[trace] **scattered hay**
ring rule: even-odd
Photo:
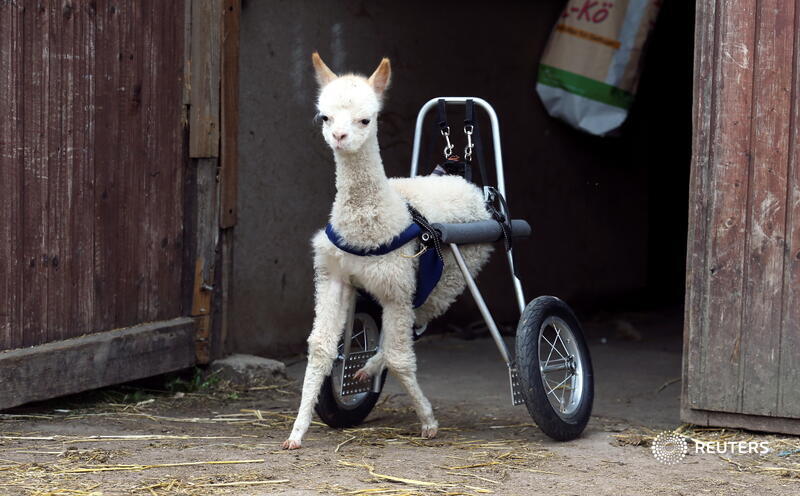
[[[103,496],[103,493],[99,491],[71,489],[54,489],[52,490],[38,491],[38,490],[32,493],[32,496]],[[99,484],[95,484],[95,488],[99,486]]]
[[[339,445],[341,453],[355,455],[368,455],[364,448],[375,446],[389,446],[403,444],[429,449],[447,448],[447,453],[458,453],[462,455],[443,454],[443,458],[455,460],[432,468],[442,469],[443,480],[420,480],[377,471],[372,463],[343,460],[337,461],[343,466],[366,469],[367,473],[376,481],[403,485],[403,489],[383,485],[366,489],[332,488],[333,492],[345,494],[387,494],[393,496],[401,494],[490,494],[508,478],[510,473],[521,471],[554,475],[559,473],[543,470],[537,467],[556,456],[551,452],[535,443],[518,439],[491,440],[466,438],[463,434],[466,429],[454,428],[445,429],[440,437],[432,440],[423,439],[406,429],[389,427],[365,427],[344,430],[345,439]],[[522,428],[528,426],[520,424]]]
[[[251,463],[263,463],[267,459],[255,459],[253,460],[233,460],[211,461],[185,462],[181,462],[161,464],[155,464],[143,465],[139,464],[125,465],[108,465],[83,467],[72,469],[67,469],[59,472],[63,474],[91,473],[96,472],[121,471],[140,471],[159,468],[165,468],[204,465],[250,464]]]
[[[131,494],[144,493],[157,496],[164,495],[194,495],[217,494],[216,488],[283,486],[292,482],[287,479],[274,479],[258,474],[239,474],[193,477],[185,480],[175,478],[159,481],[153,481],[130,488]]]
[[[71,462],[77,462],[99,464],[103,464],[107,463],[113,459],[122,456],[130,454],[119,450],[93,449],[85,450],[80,450],[73,445],[57,455]]]
[[[454,487],[455,484],[443,482],[437,482],[423,481],[376,473],[374,467],[374,466],[364,463],[355,463],[339,460],[339,464],[350,467],[357,467],[366,468],[370,475],[378,479],[388,480],[388,481],[415,486],[432,487]]]
[[[441,428],[439,437],[431,440],[421,438],[417,429],[370,424],[357,428],[333,430],[316,421],[306,440],[324,439],[332,447],[321,457],[278,450],[271,431],[288,431],[295,419],[295,412],[284,408],[268,410],[243,409],[229,413],[204,413],[198,416],[184,416],[166,407],[164,401],[144,399],[135,403],[104,403],[102,409],[60,410],[50,414],[0,414],[0,421],[7,432],[0,432],[0,456],[19,459],[0,459],[0,495],[51,496],[96,496],[114,494],[128,494],[146,496],[196,496],[277,492],[290,488],[313,489],[307,485],[320,466],[332,464],[354,474],[347,479],[360,480],[359,473],[374,483],[369,487],[325,486],[326,493],[387,496],[434,494],[478,496],[500,490],[511,473],[518,471],[552,474],[541,467],[553,454],[520,434],[532,427],[531,423],[502,425],[495,419],[484,418],[458,426]],[[377,449],[401,447],[441,451],[441,467],[430,466],[424,477],[408,471],[406,467],[387,468],[367,458]],[[88,425],[126,424],[136,431],[164,433],[123,435],[101,432],[88,436],[79,428],[74,435],[21,431],[26,424],[61,423],[75,421]],[[218,447],[254,452],[254,456],[225,456],[234,460],[183,461],[197,458],[184,456],[154,460],[146,458],[162,447],[211,453]],[[415,416],[409,407],[393,408],[387,395],[377,413],[391,416],[391,425],[402,425]],[[278,473],[258,457],[264,453],[288,457],[293,464]],[[499,429],[511,439],[473,439],[476,430]],[[171,429],[185,429],[196,435],[172,434]],[[256,390],[277,391],[280,387],[258,385]],[[235,468],[223,469],[228,464],[242,464]],[[201,435],[223,429],[218,435]]]
[[[640,428],[636,429],[630,428],[621,433],[612,435],[614,439],[613,444],[617,446],[633,446],[650,447],[658,432],[647,428]]]

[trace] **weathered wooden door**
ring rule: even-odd
[[[186,367],[207,358],[210,331],[215,280],[221,279],[212,269],[221,256],[219,243],[230,235],[218,232],[220,136],[232,131],[220,128],[220,67],[223,1],[90,1],[0,0],[0,275],[0,352],[0,404],[1,408]],[[188,140],[194,130],[206,150],[193,154]],[[196,75],[203,92],[191,92],[188,80]],[[231,5],[230,16],[238,19],[238,3],[224,2]],[[196,20],[201,34],[193,33],[192,20]],[[190,68],[192,56],[197,60],[195,72]]]
[[[684,356],[683,420],[691,422],[787,432],[800,434],[800,152],[798,130],[800,114],[798,6],[794,0],[698,0],[697,5],[694,136],[691,193]]]

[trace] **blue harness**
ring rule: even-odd
[[[428,231],[429,230],[422,227],[415,215],[415,221],[390,241],[373,249],[360,249],[349,246],[334,229],[330,223],[326,225],[325,231],[328,238],[337,248],[350,254],[361,256],[378,256],[387,254],[399,248]],[[443,271],[443,262],[438,249],[428,248],[419,258],[419,263],[417,271],[416,291],[413,302],[413,307],[417,308],[424,303],[439,281]]]

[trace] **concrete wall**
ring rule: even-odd
[[[516,246],[522,278],[529,299],[540,294],[555,294],[586,308],[643,291],[648,284],[648,255],[652,242],[648,235],[649,161],[662,137],[655,134],[660,124],[652,112],[669,111],[670,97],[651,98],[622,138],[604,139],[584,135],[547,116],[534,90],[538,59],[563,2],[441,2],[267,1],[245,0],[241,28],[240,220],[236,230],[233,308],[229,348],[256,353],[281,353],[303,348],[313,314],[312,277],[309,240],[313,232],[325,224],[334,193],[332,157],[313,122],[316,89],[309,57],[317,49],[334,71],[372,72],[382,55],[392,58],[393,81],[380,123],[380,137],[385,165],[390,175],[407,175],[411,152],[413,124],[419,107],[431,97],[442,95],[478,95],[492,102],[500,116],[510,208],[515,215],[530,220],[536,236]],[[499,322],[515,322],[516,313],[503,257],[496,256],[479,281]],[[441,322],[465,323],[479,318],[470,301],[461,301]],[[688,141],[673,145],[677,152],[660,149],[661,161],[676,155],[688,165]],[[423,171],[431,169],[434,158],[421,166]],[[685,203],[678,215],[685,220]]]

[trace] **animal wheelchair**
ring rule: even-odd
[[[500,222],[488,220],[461,224],[433,224],[441,242],[450,246],[460,270],[507,368],[513,405],[525,404],[532,418],[545,434],[556,440],[572,440],[582,433],[590,417],[594,393],[592,363],[580,324],[567,304],[554,296],[541,296],[526,304],[521,283],[515,273],[510,239],[529,237],[532,228],[523,220],[508,220],[506,230]],[[371,381],[359,382],[352,379],[355,374],[378,349],[381,318],[381,307],[365,296],[355,295],[349,305],[347,322],[332,371],[323,383],[316,411],[325,423],[335,428],[356,426],[363,421],[377,402],[386,378],[386,370]],[[521,315],[517,328],[515,350],[508,348],[474,280],[469,273],[458,245],[473,243],[490,243],[503,240],[509,236],[506,253],[514,291]],[[416,122],[410,177],[417,176],[423,122],[428,112],[438,105],[442,117],[444,104],[467,105],[470,115],[475,104],[486,112],[491,123],[497,189],[488,186],[486,175],[482,170],[484,195],[488,203],[494,190],[505,199],[504,176],[498,120],[495,111],[488,102],[480,98],[446,97],[430,99],[421,109]],[[451,150],[449,130],[442,127],[442,134]]]

